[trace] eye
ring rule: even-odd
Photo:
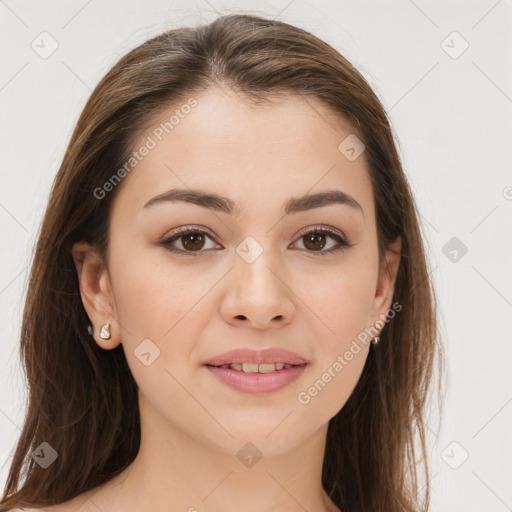
[[[208,237],[213,242],[213,234],[208,230],[199,229],[194,227],[183,227],[177,229],[173,235],[159,242],[159,245],[161,245],[171,252],[181,254],[185,254],[193,256],[196,256],[205,251],[200,250],[204,247],[205,241]],[[172,246],[178,240],[183,248],[183,250]]]
[[[301,233],[298,240],[304,239],[303,244],[306,248],[311,249],[307,252],[315,252],[320,255],[324,255],[342,250],[353,245],[348,243],[346,239],[335,231],[328,228],[316,228],[311,230]],[[332,247],[327,250],[323,250],[327,244],[326,239],[330,238],[336,242],[337,246]]]
[[[207,239],[210,239],[215,245],[212,232],[206,229],[201,229],[194,227],[183,227],[177,229],[171,236],[166,238],[159,242],[159,245],[164,246],[168,251],[182,255],[186,255],[197,256],[204,252],[204,246]],[[308,252],[313,252],[322,255],[339,251],[352,246],[345,238],[333,230],[326,228],[317,228],[301,233],[298,240],[306,239],[303,243]],[[327,250],[323,250],[327,244],[328,237],[336,242],[335,246]],[[176,248],[173,244],[178,241],[182,248]]]

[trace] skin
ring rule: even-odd
[[[346,403],[362,372],[370,345],[360,343],[361,351],[307,404],[298,403],[297,395],[310,387],[351,345],[359,334],[385,316],[390,307],[399,263],[400,238],[393,243],[379,269],[374,203],[364,155],[350,162],[337,147],[352,131],[350,125],[315,100],[290,95],[268,106],[251,106],[232,91],[211,89],[195,97],[199,103],[125,178],[113,203],[108,260],[105,265],[81,242],[73,247],[82,300],[94,329],[94,341],[107,351],[121,343],[139,389],[142,435],[141,448],[133,464],[112,480],[72,500],[45,510],[122,511],[170,510],[219,512],[304,511],[338,511],[320,485],[328,422]],[[280,346],[304,356],[311,363],[297,380],[282,390],[262,396],[255,396],[230,389],[202,366],[210,357],[241,346],[255,349]],[[146,201],[172,188],[195,188],[226,195],[242,206],[234,216],[182,202],[163,203],[144,210]],[[359,202],[364,213],[347,205],[335,204],[283,217],[280,209],[289,198],[334,189],[345,191]],[[192,225],[214,231],[214,240],[206,237],[199,256],[173,254],[157,243],[178,227]],[[333,227],[353,245],[337,252],[326,252],[339,244],[326,235],[323,257],[298,232],[305,228]],[[253,263],[247,263],[235,250],[248,235],[254,238],[264,251]],[[147,367],[133,354],[138,345],[147,337],[159,348],[161,354]],[[252,468],[242,464],[236,453],[250,440],[263,455]],[[111,340],[101,340],[98,335],[101,324],[111,322]],[[183,236],[172,245],[186,251]],[[169,119],[176,106],[161,118]]]

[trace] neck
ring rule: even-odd
[[[312,510],[323,512],[339,511],[327,496],[322,486],[321,476],[327,429],[327,424],[289,451],[257,459],[256,447],[234,441],[232,453],[207,441],[190,437],[176,425],[172,425],[156,411],[141,404],[141,431],[141,442],[139,451],[133,463],[113,479],[102,486],[102,491],[92,498],[95,504],[105,511],[102,505],[108,504],[108,510],[139,511],[180,510],[188,512],[232,512],[242,510],[246,512],[276,511],[285,512]],[[238,455],[240,448],[245,445],[246,451]]]

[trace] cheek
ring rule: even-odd
[[[196,342],[200,337],[210,316],[205,310],[208,304],[204,299],[211,287],[206,282],[185,278],[181,271],[175,279],[168,270],[167,275],[153,268],[148,269],[139,264],[135,272],[127,265],[122,274],[118,274],[118,284],[116,292],[120,298],[116,303],[119,321],[124,328],[122,334],[123,349],[132,374],[143,395],[161,411],[168,411],[169,404],[173,404],[185,415],[197,415],[198,411],[191,402],[190,397],[180,383],[189,382],[191,374],[197,369],[190,366]]]
[[[356,279],[353,274],[350,278],[338,278],[322,289],[322,293],[310,295],[309,299],[314,306],[310,308],[320,320],[312,320],[312,325],[316,325],[313,337],[319,341],[314,350],[314,364],[310,369],[310,373],[297,395],[297,400],[306,415],[326,421],[336,415],[348,400],[361,376],[369,351],[369,337],[363,333],[368,324],[372,296],[370,283],[362,279]]]
[[[319,344],[315,353],[316,364],[311,368],[312,372],[305,386],[297,397],[299,404],[307,410],[309,414],[317,414],[326,421],[336,415],[350,397],[360,378],[370,349],[370,337],[364,332],[369,325],[374,294],[374,281],[377,277],[370,270],[374,264],[363,258],[354,258],[338,272],[330,274],[328,282],[321,286],[318,280],[316,288],[309,287],[308,290],[317,290],[304,302],[314,304],[311,308],[322,321],[316,321]],[[306,287],[301,293],[306,293]]]
[[[308,418],[317,418],[322,423],[327,422],[341,410],[349,399],[361,376],[368,353],[368,347],[363,346],[357,348],[357,353],[351,352],[350,360],[345,358],[346,351],[340,351],[325,360],[324,364],[317,365],[306,384],[297,395],[299,411]]]
[[[348,265],[335,272],[327,272],[296,281],[302,283],[293,290],[302,300],[307,307],[303,310],[311,315],[311,323],[325,342],[323,346],[327,345],[335,349],[339,349],[350,340],[358,335],[368,324],[371,314],[374,292],[373,277],[363,265]]]
[[[165,256],[164,249],[154,248],[147,250],[134,247],[131,251],[113,253],[113,273],[112,277],[116,299],[116,309],[119,320],[133,338],[152,337],[163,342],[188,321],[189,315],[194,315],[194,308],[208,292],[211,287],[205,279],[198,279],[198,270],[191,266],[183,266],[173,265]]]

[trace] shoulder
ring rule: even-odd
[[[9,510],[8,512],[52,512],[54,509],[50,507],[51,508],[40,508],[42,509],[34,508],[17,508]]]
[[[17,508],[7,511],[10,512],[33,512],[44,511],[45,509],[27,508],[21,509],[23,508]]]
[[[15,508],[8,511],[9,512],[98,512],[98,508],[91,503],[88,493],[84,492],[64,502],[46,506],[42,508]],[[92,494],[96,495],[97,487]]]
[[[78,512],[69,506],[69,502],[65,503],[54,505],[43,508],[15,508],[8,511],[9,512],[72,512],[70,511]]]

